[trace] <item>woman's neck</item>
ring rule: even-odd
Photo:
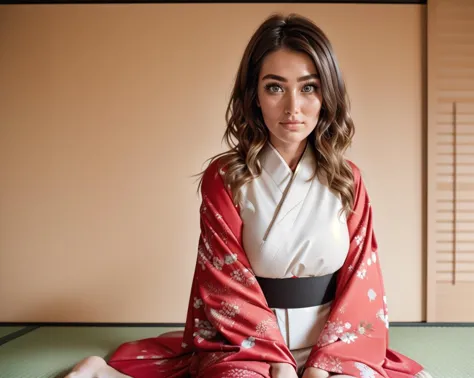
[[[306,144],[307,143],[306,139],[298,144],[285,144],[271,141],[272,144],[276,149],[292,171],[296,171],[295,170],[305,150]]]

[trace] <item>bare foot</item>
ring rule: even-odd
[[[132,378],[121,373],[109,366],[103,358],[96,356],[92,356],[86,358],[78,363],[72,370],[65,378]]]

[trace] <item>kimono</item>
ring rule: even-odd
[[[316,367],[332,373],[365,378],[406,378],[424,375],[422,366],[407,357],[388,348],[388,312],[373,226],[370,201],[357,166],[349,162],[353,170],[355,189],[353,211],[347,218],[341,211],[341,199],[326,186],[323,177],[313,177],[316,162],[314,153],[308,144],[294,174],[276,150],[269,143],[261,153],[262,174],[241,188],[242,199],[238,205],[233,204],[230,188],[225,187],[219,160],[212,162],[204,173],[201,190],[200,225],[201,231],[184,332],[180,334],[166,335],[126,343],[120,346],[110,358],[109,365],[121,372],[135,378],[231,378],[271,378],[269,363],[289,363],[295,368]],[[291,309],[270,308],[255,277],[281,278],[317,276],[337,272],[336,296],[331,302],[314,307]]]

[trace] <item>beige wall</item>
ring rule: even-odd
[[[418,321],[423,318],[422,215],[422,5],[380,5],[314,4],[302,5],[268,4],[122,5],[86,5],[2,6],[0,17],[0,321],[145,322],[183,322],[195,259],[198,234],[198,199],[192,174],[199,172],[205,159],[221,150],[225,108],[241,54],[253,30],[272,11],[295,11],[311,18],[326,31],[334,45],[348,83],[357,130],[355,143],[349,155],[363,170],[375,210],[375,220],[392,321]]]

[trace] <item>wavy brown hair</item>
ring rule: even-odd
[[[354,133],[354,125],[349,113],[349,103],[344,81],[331,45],[323,31],[307,18],[294,14],[286,16],[276,13],[265,20],[252,36],[244,52],[239,68],[226,113],[227,127],[223,138],[230,149],[209,159],[211,164],[217,158],[219,166],[224,169],[224,184],[230,187],[235,204],[239,203],[241,187],[261,174],[262,169],[259,160],[259,154],[269,139],[269,132],[264,123],[261,111],[257,104],[257,92],[259,75],[263,60],[270,53],[283,48],[305,53],[311,57],[320,76],[322,96],[323,100],[318,122],[313,132],[307,137],[316,155],[316,176],[325,178],[326,185],[334,192],[340,195],[342,203],[342,211],[348,214],[352,211],[354,199],[354,179],[351,167],[345,159],[344,154],[351,143]]]

